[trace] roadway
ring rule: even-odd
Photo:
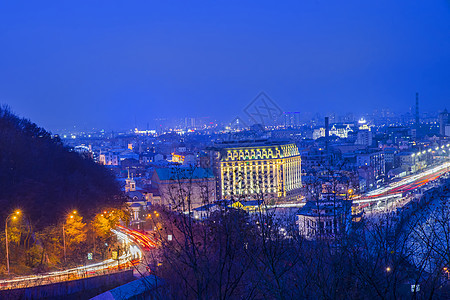
[[[136,266],[142,259],[142,250],[147,251],[157,247],[158,243],[155,239],[138,231],[127,228],[123,226],[117,226],[117,228],[112,230],[120,240],[129,246],[129,250],[121,255],[116,260],[110,259],[97,263],[64,270],[35,275],[17,277],[5,280],[0,280],[0,289],[10,289],[27,287],[53,283],[101,275]],[[415,190],[433,181],[449,171],[450,167],[450,162],[446,162],[421,172],[407,177],[399,181],[393,182],[363,195],[353,199],[353,202],[359,204],[385,201],[391,198],[400,197],[405,193]]]
[[[390,183],[385,186],[379,188],[369,192],[356,199],[364,198],[365,199],[374,198],[391,194],[395,194],[407,192],[418,188],[440,177],[445,173],[449,171],[450,167],[450,162],[446,162],[436,166],[429,169],[413,175],[408,176],[399,181],[394,182]]]
[[[45,273],[41,274],[15,277],[11,279],[0,280],[0,290],[5,289],[12,289],[23,288],[79,279],[113,273],[123,270],[135,267],[142,261],[142,250],[149,250],[157,246],[157,241],[138,231],[127,228],[119,225],[116,229],[112,229],[119,241],[126,244],[129,250],[119,255],[118,259],[108,259],[101,262],[64,270]]]
[[[450,170],[450,162],[446,162],[436,166],[432,167],[428,169],[417,174],[412,175],[404,178],[398,181],[390,183],[384,186],[369,192],[358,197],[353,198],[353,202],[357,204],[368,203],[372,203],[384,201],[396,198],[401,198],[407,193],[416,190],[421,187],[437,179]]]

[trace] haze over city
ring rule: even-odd
[[[142,127],[156,118],[208,117],[225,122],[232,121],[260,91],[264,91],[285,111],[362,114],[382,107],[401,114],[414,106],[415,93],[420,92],[421,111],[439,112],[450,99],[450,1],[312,1],[258,1],[217,1],[213,3],[194,1],[120,3],[115,1],[45,3],[41,2],[4,2],[0,4],[0,57],[0,103],[6,103],[16,112],[54,132],[64,128],[105,128],[109,130]]]

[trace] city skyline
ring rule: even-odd
[[[362,120],[377,123],[385,123],[391,126],[407,126],[415,123],[415,105],[411,105],[404,111],[392,111],[387,108],[381,108],[358,113],[349,111],[340,113],[326,111],[324,112],[317,111],[313,112],[309,111],[281,111],[275,117],[272,123],[262,111],[263,117],[258,118],[254,118],[244,110],[238,111],[233,118],[226,117],[222,118],[214,118],[210,116],[196,116],[191,115],[166,117],[162,116],[155,118],[138,120],[135,115],[131,117],[128,123],[123,125],[112,124],[108,125],[99,123],[94,126],[83,121],[65,126],[47,127],[40,123],[36,124],[54,134],[86,133],[103,132],[138,132],[151,131],[162,132],[175,130],[190,129],[196,130],[218,128],[235,128],[237,120],[241,121],[239,128],[244,129],[251,129],[251,125],[257,125],[268,126],[268,128],[274,128],[274,126],[294,127],[307,126],[316,128],[323,127],[323,118],[328,116],[333,124],[355,124]],[[438,124],[439,116],[447,107],[433,111],[423,111],[419,101],[419,122],[425,125]],[[25,119],[31,119],[31,118],[17,111],[7,103],[0,103],[13,113]]]

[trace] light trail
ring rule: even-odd
[[[155,239],[148,236],[136,230],[133,230],[120,225],[116,227],[127,234],[129,238],[131,238],[134,242],[138,244],[142,247],[147,250],[158,247],[157,246],[157,242]]]
[[[447,172],[450,167],[450,162],[445,162],[445,163],[415,175],[410,176],[398,182],[392,183],[384,187],[382,187],[367,193],[364,197],[379,196],[391,192],[397,188],[401,189],[404,185],[411,184],[423,178],[431,175],[431,177],[440,177],[443,173]]]
[[[42,285],[84,278],[111,273],[130,268],[138,264],[142,258],[142,252],[140,246],[146,249],[155,248],[157,243],[138,231],[132,230],[119,225],[117,230],[111,229],[117,236],[119,240],[129,245],[129,250],[121,255],[116,260],[108,259],[101,262],[59,271],[55,271],[42,274],[16,277],[12,279],[0,280],[0,290],[5,289],[15,289]]]
[[[366,206],[371,203],[380,202],[386,201],[390,199],[401,198],[404,193],[417,189],[435,180],[440,177],[448,171],[450,167],[450,162],[445,162],[445,163],[415,175],[410,176],[402,180],[377,189],[366,194],[353,199],[353,202],[357,204],[364,203],[368,203],[363,205]]]
[[[440,165],[432,168],[428,170],[415,175],[410,176],[398,182],[392,183],[367,193],[366,195],[359,197],[356,199],[363,198],[367,199],[372,198],[379,197],[384,195],[402,192],[408,191],[416,188],[422,186],[430,181],[434,180],[439,177],[446,172],[450,167],[450,161]]]

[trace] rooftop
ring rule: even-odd
[[[159,168],[155,170],[160,180],[168,180],[189,179],[213,179],[214,177],[212,169],[208,168],[202,168],[180,167],[171,167],[167,168]]]
[[[217,143],[216,142],[212,148],[220,149],[227,148],[239,148],[269,146],[276,146],[280,145],[291,144],[292,143],[288,141],[276,140],[260,139],[257,139],[253,140],[240,140],[224,141]]]

